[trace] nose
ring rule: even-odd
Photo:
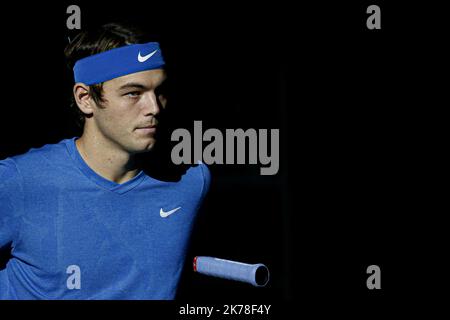
[[[142,107],[144,111],[144,115],[148,116],[151,115],[155,116],[159,114],[160,112],[160,108],[157,101],[157,97],[153,91],[147,93],[143,102],[143,106]]]

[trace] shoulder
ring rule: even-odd
[[[13,158],[7,158],[0,161],[0,241],[0,250],[11,246],[13,247],[19,237],[19,233],[21,222],[20,218],[23,213],[23,207],[24,199],[22,177]]]
[[[57,143],[53,144],[47,144],[40,147],[32,148],[25,153],[6,159],[14,163],[16,167],[18,172],[29,173],[29,171],[44,170],[47,168],[56,168],[59,164],[63,165],[67,163],[67,143],[72,139],[64,139]]]
[[[199,161],[200,162],[196,165],[191,166],[189,170],[193,170],[195,172],[199,175],[200,175],[201,179],[205,180],[209,180],[211,179],[211,175],[209,167],[205,164],[204,163]]]
[[[201,183],[202,188],[201,192],[203,198],[204,197],[208,191],[210,187],[211,181],[211,174],[210,170],[208,166],[202,162],[199,162],[197,165],[191,166],[187,172],[188,176],[192,174],[192,176],[194,176],[196,181]]]
[[[7,158],[0,161],[0,219],[4,219],[20,212],[24,197],[23,178],[15,162],[12,158]],[[2,221],[0,221],[0,226],[2,225]]]
[[[3,160],[0,160],[0,184],[3,185],[8,184],[15,180],[18,180],[19,174],[19,172],[16,164],[13,158],[7,158]]]
[[[199,163],[198,167],[200,168],[204,182],[207,185],[208,189],[211,181],[211,173],[209,168],[206,164],[202,163]]]

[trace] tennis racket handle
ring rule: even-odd
[[[263,287],[269,282],[269,269],[263,264],[250,264],[206,256],[198,256],[194,258],[193,265],[194,271],[205,275],[217,277],[225,279],[239,281],[249,283],[257,287]]]

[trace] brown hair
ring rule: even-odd
[[[127,45],[148,42],[144,37],[144,33],[139,29],[135,27],[122,25],[117,23],[110,23],[101,26],[96,29],[83,31],[76,36],[66,47],[64,52],[69,69],[73,71],[73,67],[78,60],[89,56]],[[101,107],[104,102],[103,95],[103,83],[93,85],[89,86],[89,94],[97,105]],[[78,107],[72,95],[71,108],[76,113],[77,119],[77,123],[80,127],[84,126],[86,116]]]

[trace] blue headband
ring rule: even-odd
[[[113,49],[78,60],[73,67],[75,82],[80,82],[89,85],[97,84],[106,81],[129,74],[147,70],[158,69],[165,65],[158,42],[151,42],[144,44],[139,44],[129,45]]]

